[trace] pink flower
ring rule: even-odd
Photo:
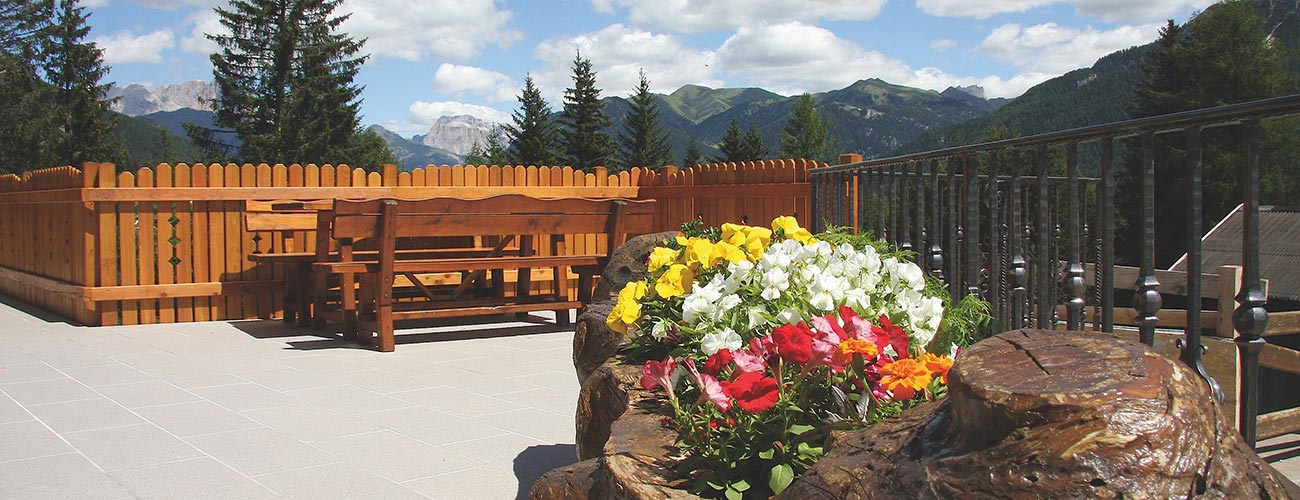
[[[706,373],[702,374],[697,370],[694,360],[687,359],[683,361],[686,368],[695,380],[700,388],[701,394],[701,400],[707,399],[712,402],[723,411],[727,411],[730,407],[730,399],[726,393],[721,383],[713,376]]]
[[[749,350],[736,351],[732,356],[733,361],[736,365],[738,370],[743,373],[761,373],[765,371],[766,367],[766,363],[763,357],[755,354]]]
[[[664,361],[647,361],[643,367],[643,371],[640,384],[644,390],[651,391],[660,386],[664,387],[667,391],[670,399],[675,399],[671,377],[677,366],[676,360],[672,356],[668,356]]]

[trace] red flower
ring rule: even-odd
[[[801,322],[797,325],[786,324],[776,328],[770,336],[776,345],[778,354],[787,361],[803,364],[809,362],[812,358],[812,342],[815,334],[805,323]]]
[[[719,376],[723,368],[731,364],[733,360],[733,356],[729,348],[722,348],[713,355],[708,358],[704,367],[703,372],[714,376]]]
[[[661,361],[650,360],[645,363],[640,383],[641,387],[645,390],[650,391],[657,387],[662,386],[668,391],[670,398],[674,397],[671,377],[677,366],[676,360],[672,356],[668,356],[665,360]]]
[[[757,413],[773,407],[779,398],[777,379],[756,373],[743,373],[727,386],[728,391],[739,407],[747,411]]]
[[[901,359],[910,357],[908,352],[909,346],[908,337],[901,327],[895,326],[886,315],[881,314],[879,318],[880,326],[877,328],[873,328],[873,332],[877,334],[878,338],[876,343],[882,351],[886,345],[893,346],[898,358]]]

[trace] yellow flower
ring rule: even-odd
[[[794,217],[786,216],[780,216],[773,220],[772,227],[774,232],[780,230],[784,231],[785,236],[789,239],[793,239],[803,244],[807,244],[816,241],[809,231],[799,226],[797,221]]]
[[[684,295],[689,292],[694,280],[694,272],[685,265],[679,264],[673,264],[669,268],[659,279],[655,285],[655,291],[658,296],[665,299]]]
[[[680,251],[665,247],[656,247],[651,253],[649,257],[648,268],[648,272],[654,272],[662,268],[678,262],[680,255]]]
[[[708,266],[711,267],[719,262],[723,260],[733,263],[746,260],[746,256],[739,246],[724,242],[720,242],[713,245],[712,253],[709,255]]]
[[[746,240],[746,233],[750,226],[739,225],[728,223],[724,223],[721,227],[721,240],[737,246],[742,246]]]
[[[693,269],[706,268],[711,267],[710,257],[713,253],[714,243],[704,238],[692,238],[688,240],[686,247],[686,264]]]
[[[634,325],[640,320],[642,309],[639,300],[645,296],[648,290],[648,284],[644,281],[630,282],[619,292],[616,303],[607,319],[607,324],[616,331],[626,334],[628,326]]]

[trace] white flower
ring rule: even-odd
[[[670,321],[665,320],[654,323],[650,332],[653,338],[661,341],[665,339],[671,325]]]
[[[748,322],[747,327],[749,331],[754,331],[761,327],[770,325],[766,312],[761,307],[751,307],[747,312]]]
[[[777,316],[778,321],[782,322],[782,324],[796,324],[801,321],[805,321],[801,312],[793,308],[787,308],[779,313]]]
[[[716,311],[718,311],[717,318],[714,319],[721,321],[721,316],[726,312],[739,306],[743,303],[743,299],[739,295],[731,294],[732,295],[727,295],[721,298],[717,304]]]
[[[723,348],[737,350],[743,345],[743,341],[739,334],[729,328],[719,331],[706,334],[701,339],[701,350],[707,355],[711,356]]]
[[[815,293],[810,299],[810,305],[815,308],[821,311],[826,312],[834,310],[834,300],[828,292],[822,291],[824,292]]]

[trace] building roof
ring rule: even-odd
[[[1260,277],[1269,281],[1268,294],[1270,298],[1300,301],[1300,209],[1262,206],[1259,216],[1260,256],[1261,262]],[[1213,273],[1222,265],[1241,265],[1242,235],[1242,205],[1238,206],[1202,238],[1202,273]],[[1169,269],[1177,271],[1186,271],[1186,254]]]

